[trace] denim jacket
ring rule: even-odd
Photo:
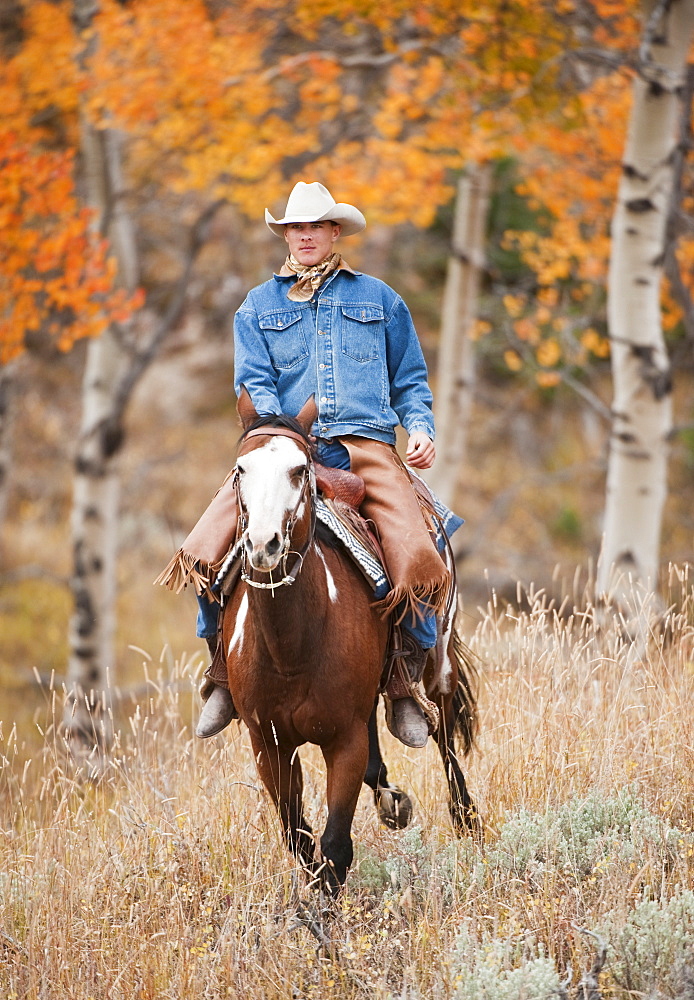
[[[353,434],[394,444],[396,424],[400,423],[409,434],[421,430],[434,439],[432,395],[427,382],[427,369],[409,310],[399,295],[382,281],[344,266],[329,276],[310,302],[294,302],[286,297],[297,276],[280,274],[251,290],[236,314],[234,325],[235,353],[235,388],[238,395],[245,385],[258,413],[297,413],[313,393],[320,413],[312,431],[323,439]]]

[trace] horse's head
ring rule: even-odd
[[[314,488],[309,433],[316,415],[316,408],[312,397],[296,418],[281,416],[258,417],[244,388],[238,404],[244,430],[239,446],[236,470],[239,505],[244,527],[243,541],[246,557],[252,569],[270,573],[293,551],[298,551],[307,540],[310,529],[311,495]]]

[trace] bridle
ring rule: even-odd
[[[237,501],[239,516],[239,529],[237,535],[239,539],[241,552],[241,579],[253,588],[274,591],[280,587],[293,584],[302,566],[306,554],[314,538],[316,519],[314,496],[312,455],[310,445],[301,434],[288,428],[280,427],[262,426],[249,431],[241,437],[241,449],[246,441],[255,437],[285,436],[290,438],[302,448],[306,455],[307,460],[297,501],[287,520],[282,541],[282,555],[280,559],[282,578],[276,581],[272,580],[272,570],[264,570],[249,566],[247,550],[243,543],[247,535],[248,525],[248,513],[242,498],[239,481],[240,476],[238,464],[231,475]],[[290,571],[287,567],[288,560],[292,552],[290,548],[292,535],[298,519],[298,512],[304,502],[308,502],[310,510],[310,524],[307,538],[301,550],[294,552],[296,559]],[[270,582],[259,582],[251,578],[250,572],[262,572],[270,575]],[[246,452],[240,449],[238,458]]]

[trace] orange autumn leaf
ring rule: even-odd
[[[78,337],[97,335],[116,304],[122,316],[129,315],[131,303],[113,288],[115,276],[107,257],[107,244],[90,232],[91,216],[79,204],[73,186],[73,152],[36,151],[24,145],[12,131],[0,131],[0,223],[6,255],[0,278],[0,364],[5,364],[23,350],[26,333],[43,329],[55,337],[60,349],[68,349]]]

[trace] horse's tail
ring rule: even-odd
[[[469,754],[476,742],[479,724],[477,700],[478,682],[479,674],[475,655],[463,641],[454,627],[452,635],[452,654],[457,670],[457,683],[453,698],[453,707],[454,729],[461,736],[464,756]]]

